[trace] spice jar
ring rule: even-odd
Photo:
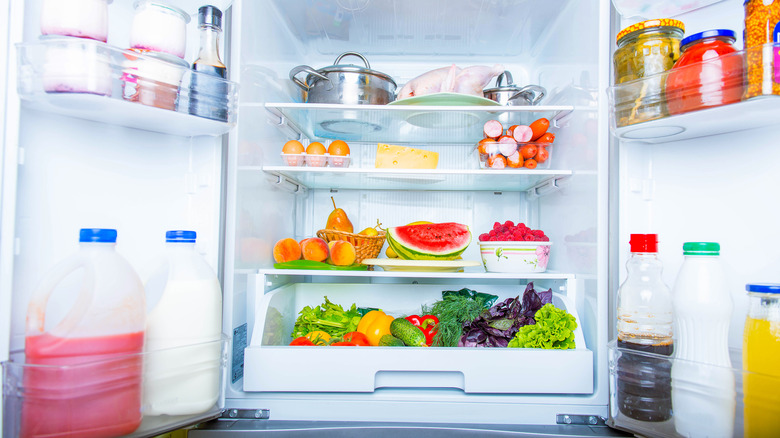
[[[613,56],[616,85],[626,84],[615,89],[615,106],[617,125],[622,126],[660,118],[667,115],[664,99],[664,87],[665,77],[661,74],[671,69],[680,54],[680,41],[684,33],[684,25],[681,21],[672,19],[655,19],[641,22],[623,29],[617,36],[618,47]]]
[[[678,114],[705,108],[738,102],[742,99],[743,89],[743,61],[733,44],[736,40],[734,31],[723,29],[716,29],[698,33],[685,38],[681,43],[682,54],[668,75],[666,81],[666,99],[669,114]]]
[[[162,2],[145,0],[138,0],[134,3],[135,13],[132,23],[130,37],[130,47],[134,49],[167,53],[184,59],[186,44],[186,26],[190,19],[189,15],[180,9]]]
[[[42,35],[55,35],[85,38],[106,42],[108,31],[108,5],[112,0],[42,0],[40,26]]]
[[[780,1],[752,0],[744,0],[745,16],[744,48],[746,52],[747,70],[747,80],[745,97],[750,98],[762,95],[780,94],[780,46],[770,44],[778,41],[778,25],[780,21]]]
[[[743,351],[743,366],[746,372],[743,380],[744,404],[744,435],[760,437],[776,435],[780,424],[780,370],[776,367],[780,360],[780,284],[746,284],[749,300],[749,306],[744,330]]]

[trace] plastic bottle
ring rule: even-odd
[[[618,321],[618,347],[669,357],[673,350],[672,327],[673,323],[671,291],[662,281],[662,264],[657,257],[657,234],[632,234],[630,239],[631,255],[626,265],[627,276],[617,293]],[[671,362],[667,359],[650,355],[625,353],[620,356],[617,365],[618,385],[617,389],[619,410],[624,414],[637,420],[655,422],[668,420],[671,416]]]
[[[675,362],[672,368],[672,399],[674,407],[675,428],[681,435],[691,437],[727,437],[733,434],[735,402],[735,382],[728,351],[728,333],[732,310],[732,302],[723,268],[719,261],[720,244],[712,242],[688,242],[683,245],[684,261],[675,281],[673,292],[676,340]]]
[[[144,413],[150,415],[187,415],[201,413],[214,406],[220,393],[220,344],[222,328],[222,297],[220,285],[214,272],[202,256],[195,251],[196,232],[192,231],[167,231],[165,261],[146,283],[147,296],[160,296],[158,302],[148,314],[146,330],[147,335],[145,347],[147,354],[144,371]]]
[[[219,53],[220,38],[222,31],[222,12],[214,6],[203,6],[199,8],[198,21],[198,26],[200,34],[200,49],[198,57],[194,62],[192,69],[202,74],[191,74],[191,85],[189,93],[189,110],[190,114],[221,121],[228,121],[227,104],[227,98],[228,88],[225,80],[227,73],[226,67],[221,60]]]
[[[23,383],[25,396],[22,408],[21,436],[94,437],[117,436],[132,433],[141,423],[141,385],[145,314],[145,294],[139,277],[127,261],[115,251],[117,232],[112,229],[80,229],[80,250],[58,264],[43,280],[34,292],[28,307],[25,344],[26,364],[35,365],[25,368]],[[81,282],[75,302],[60,322],[50,329],[46,329],[46,312],[49,299],[62,281],[76,271],[82,271]]]

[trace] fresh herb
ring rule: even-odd
[[[574,331],[577,327],[577,323],[574,317],[565,310],[556,308],[551,304],[545,304],[535,315],[536,323],[532,325],[527,325],[521,328],[517,333],[514,339],[509,342],[508,347],[517,348],[569,349],[575,348]]]
[[[334,304],[325,297],[325,301],[322,305],[313,307],[307,306],[300,311],[291,336],[294,339],[306,335],[311,332],[319,330],[326,332],[332,337],[339,337],[349,332],[355,331],[362,316],[354,303],[348,311],[344,310],[341,305]]]
[[[432,346],[456,347],[461,337],[463,324],[476,318],[483,310],[491,305],[498,298],[493,295],[479,293],[465,288],[458,291],[443,291],[441,300],[434,303],[430,306],[422,306],[422,313],[434,315],[439,319],[437,326],[438,331],[432,342]]]

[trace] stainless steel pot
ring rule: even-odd
[[[397,85],[391,77],[383,73],[371,69],[369,63],[364,56],[356,52],[347,52],[338,56],[333,65],[316,70],[306,65],[297,66],[290,71],[290,79],[303,90],[303,102],[312,103],[358,104],[373,104],[382,105],[394,101]],[[365,68],[349,64],[339,64],[343,57],[352,55],[358,57],[364,62]],[[308,73],[303,81],[296,76],[301,73]]]
[[[496,87],[482,90],[485,98],[493,100],[503,105],[510,106],[525,106],[538,104],[546,93],[546,89],[537,85],[529,85],[522,87],[514,85],[510,71],[505,71],[496,78]],[[502,86],[502,80],[506,77],[507,85]]]

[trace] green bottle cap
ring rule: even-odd
[[[719,256],[720,247],[719,243],[715,242],[686,242],[683,246],[683,255],[696,255],[715,256]]]

